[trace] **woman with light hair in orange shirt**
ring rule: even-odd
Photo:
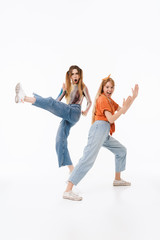
[[[99,151],[102,146],[110,150],[115,156],[115,178],[113,182],[113,186],[130,186],[131,183],[121,179],[121,172],[125,170],[127,149],[124,146],[111,136],[115,130],[115,121],[123,114],[125,114],[137,96],[139,88],[137,83],[132,91],[132,96],[130,96],[125,100],[123,100],[123,105],[121,108],[116,102],[115,103],[111,97],[114,91],[115,84],[113,79],[109,75],[107,78],[103,79],[101,83],[95,99],[92,116],[92,125],[89,132],[88,141],[87,145],[84,150],[82,158],[79,161],[72,172],[71,176],[69,178],[67,187],[63,195],[64,199],[74,200],[78,201],[82,200],[82,197],[72,191],[73,186],[78,184],[81,180],[91,168],[95,161]]]

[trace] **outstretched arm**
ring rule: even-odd
[[[138,95],[139,88],[137,83],[134,88],[133,90],[132,88],[132,96],[130,96],[126,99],[127,100],[123,99],[123,106],[118,108],[116,113],[113,115],[112,116],[111,112],[107,111],[105,111],[105,116],[106,116],[108,120],[111,124],[118,119],[121,115],[126,113],[129,108],[132,104],[135,99]]]
[[[132,87],[132,100],[129,107],[130,107],[133,102],[138,95],[139,87],[137,83],[134,88],[134,90]],[[118,111],[122,108],[119,106],[117,110]],[[123,101],[124,103],[124,98]]]
[[[113,121],[116,121],[122,114],[126,113],[126,112],[130,106],[132,101],[132,97],[130,95],[125,101],[124,99],[123,106],[123,107],[113,115],[112,114],[111,112],[107,111],[105,111],[105,116],[106,116],[108,120],[111,124],[115,122]]]

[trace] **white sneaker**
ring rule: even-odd
[[[64,192],[63,197],[65,199],[76,201],[81,201],[83,198],[77,194],[73,193],[75,192],[70,191],[68,192]]]
[[[24,102],[24,99],[26,95],[22,88],[20,83],[18,83],[15,88],[16,95],[15,98],[15,102],[18,103]]]
[[[131,184],[131,183],[126,181],[122,179],[120,180],[114,180],[113,182],[113,186],[130,186]]]

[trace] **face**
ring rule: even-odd
[[[110,98],[112,95],[114,90],[114,86],[113,85],[110,81],[106,83],[103,88],[103,91],[106,96]]]
[[[73,69],[72,71],[71,78],[73,84],[78,84],[79,80],[80,80],[80,76],[77,69]]]

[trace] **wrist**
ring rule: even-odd
[[[122,110],[122,114],[125,114],[127,109],[124,107],[122,107],[121,110]]]
[[[124,108],[123,106],[120,110],[121,113],[124,114],[125,114],[126,110],[125,106]]]

